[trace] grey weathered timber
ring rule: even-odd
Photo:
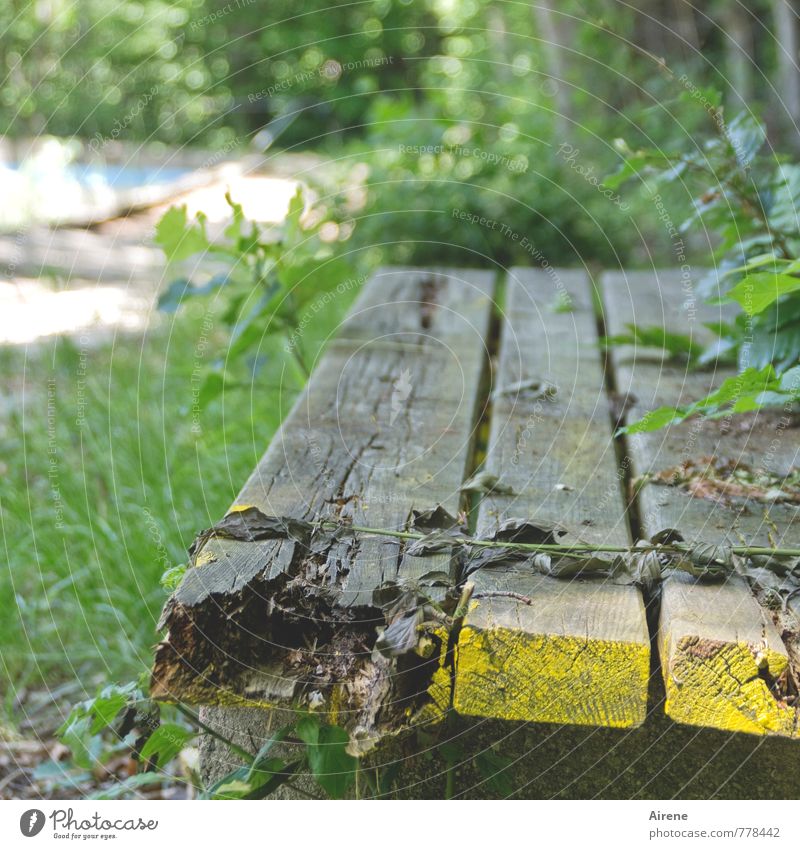
[[[409,559],[399,540],[351,532],[311,555],[289,539],[252,543],[212,538],[198,554],[197,565],[164,612],[169,631],[156,668],[156,695],[200,702],[202,719],[251,752],[312,704],[369,744],[361,747],[361,796],[373,795],[366,777],[378,775],[388,795],[415,798],[515,796],[521,798],[796,798],[799,790],[793,739],[795,713],[780,703],[782,670],[797,659],[797,623],[761,606],[741,579],[703,585],[683,575],[666,579],[657,641],[664,675],[647,675],[648,640],[641,592],[597,579],[555,581],[528,570],[489,568],[471,574],[475,596],[459,634],[455,624],[427,633],[435,648],[385,663],[372,649],[384,619],[371,598],[377,582],[457,569],[449,553]],[[401,270],[382,273],[365,291],[235,505],[300,519],[331,517],[375,527],[408,527],[410,510],[444,505],[452,514],[467,505],[458,487],[478,460],[513,494],[495,491],[477,504],[475,533],[485,537],[507,516],[567,526],[572,533],[561,540],[629,545],[624,479],[716,452],[785,472],[797,462],[794,418],[780,413],[723,422],[693,422],[616,444],[630,449],[619,463],[615,456],[612,421],[626,409],[632,418],[662,403],[695,400],[725,375],[693,371],[648,352],[614,349],[606,392],[590,279],[580,271],[513,271],[499,322],[491,322],[492,277],[452,271],[436,273]],[[638,499],[642,536],[672,525],[697,540],[797,544],[797,511],[784,505],[708,502],[676,488],[645,483]],[[688,308],[679,274],[606,276],[606,331],[621,333],[627,320],[685,331]],[[200,743],[205,778],[220,778],[238,761],[208,734]],[[490,380],[481,380],[497,340],[501,349]],[[300,776],[300,792],[321,793],[309,776]],[[297,743],[290,740],[277,753],[292,760]],[[692,332],[706,319],[695,302]],[[467,369],[448,368],[445,350]],[[306,611],[295,619],[274,604]],[[297,586],[313,592],[298,604]],[[420,441],[431,450],[408,456]],[[476,298],[462,302],[464,288]]]
[[[460,488],[471,457],[493,305],[494,273],[478,271],[425,271],[395,268],[378,272],[365,287],[264,456],[236,500],[233,510],[254,506],[267,515],[396,529],[407,529],[413,509],[424,510],[441,505],[455,515],[461,506]],[[156,697],[206,704],[324,704],[342,726],[371,729],[380,710],[384,721],[438,698],[445,708],[449,702],[449,674],[434,682],[447,646],[439,645],[424,658],[412,653],[396,663],[373,652],[378,627],[385,624],[372,592],[386,580],[409,582],[426,571],[441,570],[453,575],[449,553],[424,557],[402,556],[399,539],[348,533],[319,551],[289,537],[256,542],[211,538],[196,555],[196,563],[168,603],[162,619],[168,633],[157,652],[152,684]]]
[[[795,769],[797,741],[774,737],[768,738],[679,724],[666,717],[657,675],[653,677],[650,708],[644,725],[630,729],[501,721],[453,715],[435,731],[411,728],[397,737],[386,737],[362,762],[362,769],[374,778],[377,773],[384,782],[384,798],[443,799],[446,794],[449,767],[455,772],[451,781],[455,798],[576,799],[797,799],[800,795],[800,771]],[[210,707],[201,709],[203,719],[254,754],[268,740],[271,733],[294,719],[293,715],[255,709]],[[201,739],[201,763],[206,781],[217,780],[241,763],[217,740],[206,735]],[[304,791],[322,795],[310,775],[300,777]],[[373,795],[364,775],[360,783],[363,798]],[[296,756],[296,749],[289,748],[280,754],[288,760]],[[289,787],[282,795],[298,798]]]
[[[508,276],[498,369],[494,380],[491,425],[485,467],[514,492],[489,493],[480,503],[476,534],[488,537],[504,519],[516,517],[561,524],[569,531],[560,541],[630,546],[626,511],[612,437],[611,420],[596,327],[591,280],[585,272],[513,269]],[[454,706],[460,713],[509,719],[630,727],[643,722],[646,710],[650,646],[641,590],[632,586],[618,586],[598,580],[557,579],[512,566],[479,570],[474,577],[476,601],[466,619],[459,639]],[[522,594],[528,601],[490,593]]]
[[[659,644],[666,691],[666,712],[675,720],[691,724],[759,734],[797,735],[797,713],[781,699],[781,679],[786,673],[789,655],[780,635],[784,627],[778,614],[759,605],[744,579],[732,577],[723,585],[702,584],[684,574],[668,578],[663,584]],[[689,460],[722,457],[747,466],[784,474],[797,464],[798,438],[785,411],[761,413],[712,421],[699,419],[628,438],[632,475],[639,476],[671,469]],[[667,527],[678,528],[687,540],[710,543],[797,546],[800,536],[797,506],[741,500],[714,501],[689,494],[681,488],[646,483],[638,489],[642,534],[647,537]],[[720,308],[702,304],[693,293],[694,282],[677,272],[606,274],[601,282],[606,309],[606,325],[610,335],[624,332],[626,323],[663,326],[671,332],[688,334],[700,343],[710,336],[702,322],[720,321]],[[730,369],[691,370],[684,364],[670,362],[650,350],[623,348],[612,351],[618,393],[627,399],[629,422],[662,405],[682,405],[702,398],[733,373]]]

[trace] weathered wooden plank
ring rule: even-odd
[[[630,543],[613,442],[589,278],[585,273],[514,269],[509,276],[486,467],[514,490],[514,495],[490,495],[480,504],[477,535],[489,535],[504,518],[519,517],[559,522],[574,532],[563,539],[621,545]],[[636,588],[610,585],[599,581],[570,581],[493,568],[475,573],[476,594],[512,591],[530,597],[531,605],[503,596],[478,600],[467,616],[459,637],[454,705],[460,713],[508,719],[622,727],[640,724],[645,719],[649,668],[649,639],[642,596]],[[555,395],[524,387],[537,380],[556,388]],[[573,310],[563,311],[566,291]]]
[[[681,723],[749,733],[795,735],[797,714],[776,696],[776,681],[785,672],[789,657],[772,613],[759,605],[745,581],[735,576],[721,586],[701,584],[685,574],[667,578],[663,585],[658,643],[666,690],[666,713]],[[784,474],[797,463],[798,441],[784,413],[761,412],[757,415],[712,421],[696,420],[627,439],[633,474],[656,473],[702,457],[726,457],[740,464]],[[638,492],[643,536],[649,536],[666,527],[678,528],[687,539],[718,544],[797,545],[799,539],[797,507],[734,499],[727,503],[696,497],[680,488],[645,483]],[[624,332],[624,324],[659,325],[702,341],[709,336],[701,322],[719,320],[720,308],[700,304],[692,294],[694,282],[678,272],[606,274],[601,283],[607,309],[606,322],[610,335]],[[649,351],[620,348],[611,353],[619,393],[628,398],[630,422],[661,405],[685,404],[703,397],[733,372],[726,370],[693,371]]]
[[[389,269],[377,273],[364,289],[260,463],[237,498],[233,509],[254,505],[265,514],[303,520],[327,519],[385,529],[406,529],[413,509],[425,510],[440,504],[455,515],[461,506],[460,487],[470,460],[493,306],[494,275],[490,272]],[[428,659],[412,654],[396,663],[373,655],[377,628],[385,623],[372,591],[387,579],[405,583],[432,569],[453,573],[449,554],[418,558],[403,556],[397,539],[355,534],[343,538],[323,551],[306,551],[300,542],[287,538],[257,542],[211,539],[166,607],[163,620],[169,631],[157,654],[152,688],[157,696],[207,704],[324,701],[344,725],[368,724],[376,718],[359,716],[391,701],[390,709],[400,711],[431,699],[448,705],[450,677],[439,668],[446,646],[436,646]]]

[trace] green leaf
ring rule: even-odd
[[[215,796],[231,799],[232,798],[243,798],[253,789],[248,781],[240,778],[235,778],[231,777],[215,788]]]
[[[239,240],[242,234],[242,226],[245,221],[242,205],[233,201],[230,191],[226,191],[225,199],[232,211],[232,219],[231,223],[224,231],[224,235],[230,240],[235,242]]]
[[[725,130],[726,136],[741,167],[748,168],[758,151],[766,140],[766,127],[749,112],[742,112],[727,124]]]
[[[780,297],[800,290],[800,277],[795,277],[785,274],[775,274],[767,272],[759,272],[746,277],[728,293],[727,299],[737,302],[745,313],[752,316],[760,313]]]
[[[237,322],[232,332],[227,352],[228,359],[235,359],[247,352],[260,347],[267,336],[279,332],[282,328],[281,322],[276,319],[275,311],[277,304],[276,294],[278,290],[277,285],[273,285],[261,295],[246,317]]]
[[[221,273],[213,276],[204,284],[200,286],[195,286],[186,278],[179,278],[171,282],[158,298],[158,309],[163,312],[174,313],[183,303],[186,298],[205,296],[225,286],[230,281],[230,275],[226,273]]]
[[[483,778],[488,786],[501,797],[510,797],[514,792],[516,787],[508,771],[513,762],[511,758],[504,756],[490,747],[475,756],[474,762],[479,773]]]
[[[748,258],[744,265],[734,270],[748,272],[766,265],[771,265],[773,272],[777,273],[779,264],[791,266],[787,271],[799,270],[797,269],[791,269],[792,262],[778,256],[772,251],[766,253],[762,253],[752,257]]]
[[[268,756],[273,747],[277,744],[285,740],[285,739],[293,729],[293,725],[288,725],[275,732],[262,746],[257,753],[250,768],[251,773],[257,770],[265,769],[267,763],[275,759],[269,759]]]
[[[87,798],[97,800],[106,800],[117,799],[141,787],[177,783],[175,776],[149,772],[131,775],[123,781],[112,785],[90,794]]]
[[[52,794],[55,789],[63,792],[55,795],[63,795],[64,790],[74,795],[82,785],[92,786],[95,782],[95,777],[92,770],[94,763],[88,763],[81,767],[74,760],[58,761],[51,760],[41,762],[33,769],[32,776],[47,794]]]
[[[205,220],[203,216],[199,215],[196,223],[190,223],[188,219],[186,205],[178,207],[171,207],[162,217],[156,226],[156,233],[155,240],[162,248],[169,262],[180,261],[209,248],[209,243],[205,231]]]
[[[281,265],[281,282],[285,290],[290,291],[297,307],[301,308],[328,292],[335,290],[338,284],[347,279],[352,273],[352,268],[348,262],[340,257],[323,259],[313,256],[293,255],[290,261],[284,261]]]
[[[218,398],[223,392],[226,385],[226,381],[223,373],[216,371],[210,371],[205,374],[198,395],[198,402],[200,406],[206,406]]]
[[[766,394],[782,392],[781,385],[772,366],[768,365],[762,369],[749,368],[737,375],[726,379],[716,391],[686,407],[662,407],[648,413],[640,420],[620,429],[617,434],[632,434],[656,430],[674,422],[679,423],[690,417],[699,413],[712,418],[717,417],[729,412],[738,413],[753,411],[764,405]]]
[[[738,402],[742,397],[756,394],[779,387],[774,370],[771,365],[759,370],[750,368],[733,377],[727,378],[715,392],[689,406],[686,415],[690,415],[698,411],[719,408],[726,405]]]
[[[684,416],[679,408],[665,406],[649,412],[641,419],[618,430],[616,435],[627,434],[633,434],[658,430],[675,421],[682,421]]]
[[[228,773],[218,780],[204,791],[201,798],[215,800],[229,798],[242,799],[251,789],[248,777],[250,770],[250,766],[240,766]]]
[[[402,763],[399,759],[381,767],[377,767],[372,770],[365,770],[362,774],[366,783],[370,788],[375,797],[387,796],[392,793],[395,784],[401,771]]]
[[[628,180],[639,173],[643,169],[646,164],[646,159],[641,153],[635,153],[624,161],[617,171],[605,177],[603,181],[603,187],[609,189],[615,190]]]
[[[720,107],[723,101],[723,92],[712,86],[692,86],[691,89],[685,90],[679,94],[678,99],[682,104],[696,110],[701,109],[705,112],[709,112],[714,117],[716,113],[721,112]]]
[[[90,732],[95,735],[111,724],[123,708],[136,701],[139,695],[136,682],[130,682],[124,685],[109,685],[102,689],[95,698],[83,702],[77,709],[82,709],[91,717]]]
[[[83,701],[74,706],[65,721],[56,733],[59,740],[71,750],[76,764],[82,767],[90,767],[99,756],[103,746],[98,735],[115,721],[118,715],[144,698],[135,681],[124,685],[109,685],[102,689],[94,698]]]
[[[768,216],[770,225],[773,229],[790,234],[798,232],[798,216],[800,212],[800,165],[794,164],[782,164],[776,170],[772,203],[769,208]]]
[[[724,335],[710,343],[697,358],[697,364],[702,366],[732,359],[735,351],[739,345],[740,340],[732,335]]]
[[[744,394],[737,398],[731,406],[729,410],[715,410],[711,415],[712,418],[722,415],[726,415],[730,413],[737,414],[741,414],[758,410],[762,405],[764,392],[760,392],[754,395]]]
[[[90,741],[92,736],[89,730],[91,719],[90,715],[80,711],[80,707],[73,709],[65,722],[56,733],[59,739],[71,752],[75,763],[82,768],[92,768],[94,759],[91,755],[92,747]]]
[[[228,799],[259,799],[265,797],[290,780],[303,763],[300,759],[287,764],[278,758],[263,760],[260,770],[254,770],[249,766],[239,767],[220,779],[203,794],[202,798],[215,800]]]
[[[317,745],[321,723],[315,716],[309,714],[300,718],[297,722],[295,728],[295,733],[300,740],[308,745]]]
[[[180,752],[195,735],[194,731],[173,723],[165,723],[158,727],[150,736],[141,751],[140,756],[143,762],[154,760],[158,767],[162,768]]]
[[[469,756],[463,745],[456,741],[450,740],[440,743],[437,748],[438,753],[449,768],[454,768],[469,760]]]
[[[304,211],[305,205],[302,187],[298,185],[297,189],[290,202],[286,218],[284,224],[284,241],[290,244],[296,243],[302,235],[300,220]]]
[[[655,348],[666,351],[672,357],[684,356],[691,359],[695,347],[691,336],[669,332],[665,328],[657,326],[643,328],[633,324],[626,324],[631,333],[602,337],[601,342],[605,347],[624,345],[638,345],[649,348]]]
[[[171,281],[165,290],[159,294],[157,305],[159,311],[170,313],[175,313],[181,304],[184,298],[189,292],[191,285],[190,281],[186,278],[177,278]]]
[[[349,734],[339,726],[321,725],[315,717],[307,716],[300,719],[296,725],[296,734],[306,744],[309,767],[317,782],[332,799],[343,799],[354,780],[359,760],[345,751],[349,741]]]
[[[747,364],[755,368],[761,368],[772,363],[778,371],[794,366],[800,359],[800,325],[792,324],[786,327],[775,327],[773,323],[762,327],[754,322],[749,349],[742,345],[742,359],[747,358]]]
[[[547,306],[553,313],[562,314],[574,312],[575,308],[575,305],[572,298],[566,290],[562,289],[558,293],[554,300]]]
[[[162,588],[169,592],[176,590],[182,581],[189,564],[184,563],[177,564],[167,569],[162,575],[160,579],[160,584]]]
[[[91,708],[90,712],[92,719],[90,726],[90,733],[96,734],[111,724],[116,718],[122,709],[127,706],[129,700],[127,693],[121,692],[114,692],[107,696],[95,699]]]
[[[219,779],[203,792],[202,798],[214,800],[221,799],[241,799],[251,791],[252,786],[249,780],[250,765],[238,767]]]
[[[789,369],[780,376],[780,387],[781,391],[796,396],[800,395],[800,365]]]

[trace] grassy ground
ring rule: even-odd
[[[160,317],[145,336],[124,336],[102,343],[60,339],[30,349],[0,348],[0,544],[0,595],[6,606],[0,618],[0,691],[5,724],[16,724],[25,713],[28,694],[50,693],[66,684],[71,702],[106,681],[130,678],[149,666],[159,612],[166,594],[159,581],[166,568],[186,561],[186,548],[197,531],[220,518],[257,461],[301,384],[277,341],[252,386],[197,411],[193,371],[224,349],[225,340],[216,336],[199,303],[172,317]],[[346,309],[345,298],[339,298],[305,330],[304,347],[311,355]]]

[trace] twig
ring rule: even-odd
[[[0,791],[3,790],[15,780],[21,776],[25,775],[25,770],[21,768],[18,768],[8,773],[0,782]]]
[[[649,544],[633,546],[602,545],[573,543],[564,544],[556,543],[523,543],[512,541],[480,539],[466,536],[453,537],[453,544],[481,548],[505,548],[511,550],[539,552],[554,552],[564,554],[583,552],[620,553],[639,553],[656,550],[665,553],[686,554],[689,548],[664,544]],[[320,527],[343,527],[361,533],[410,540],[422,540],[427,536],[421,533],[356,525],[346,525],[340,522],[331,520],[322,520],[314,524]],[[782,548],[756,547],[743,545],[730,547],[732,553],[745,556],[756,555],[795,557],[800,555],[800,548]]]
[[[529,597],[522,594],[511,591],[492,591],[477,594],[472,597],[475,599],[480,599],[498,597],[507,597],[516,600],[529,606],[532,606],[533,600]]]
[[[453,615],[454,628],[459,626],[468,611],[469,603],[474,590],[474,583],[468,580],[463,586],[460,597]]]

